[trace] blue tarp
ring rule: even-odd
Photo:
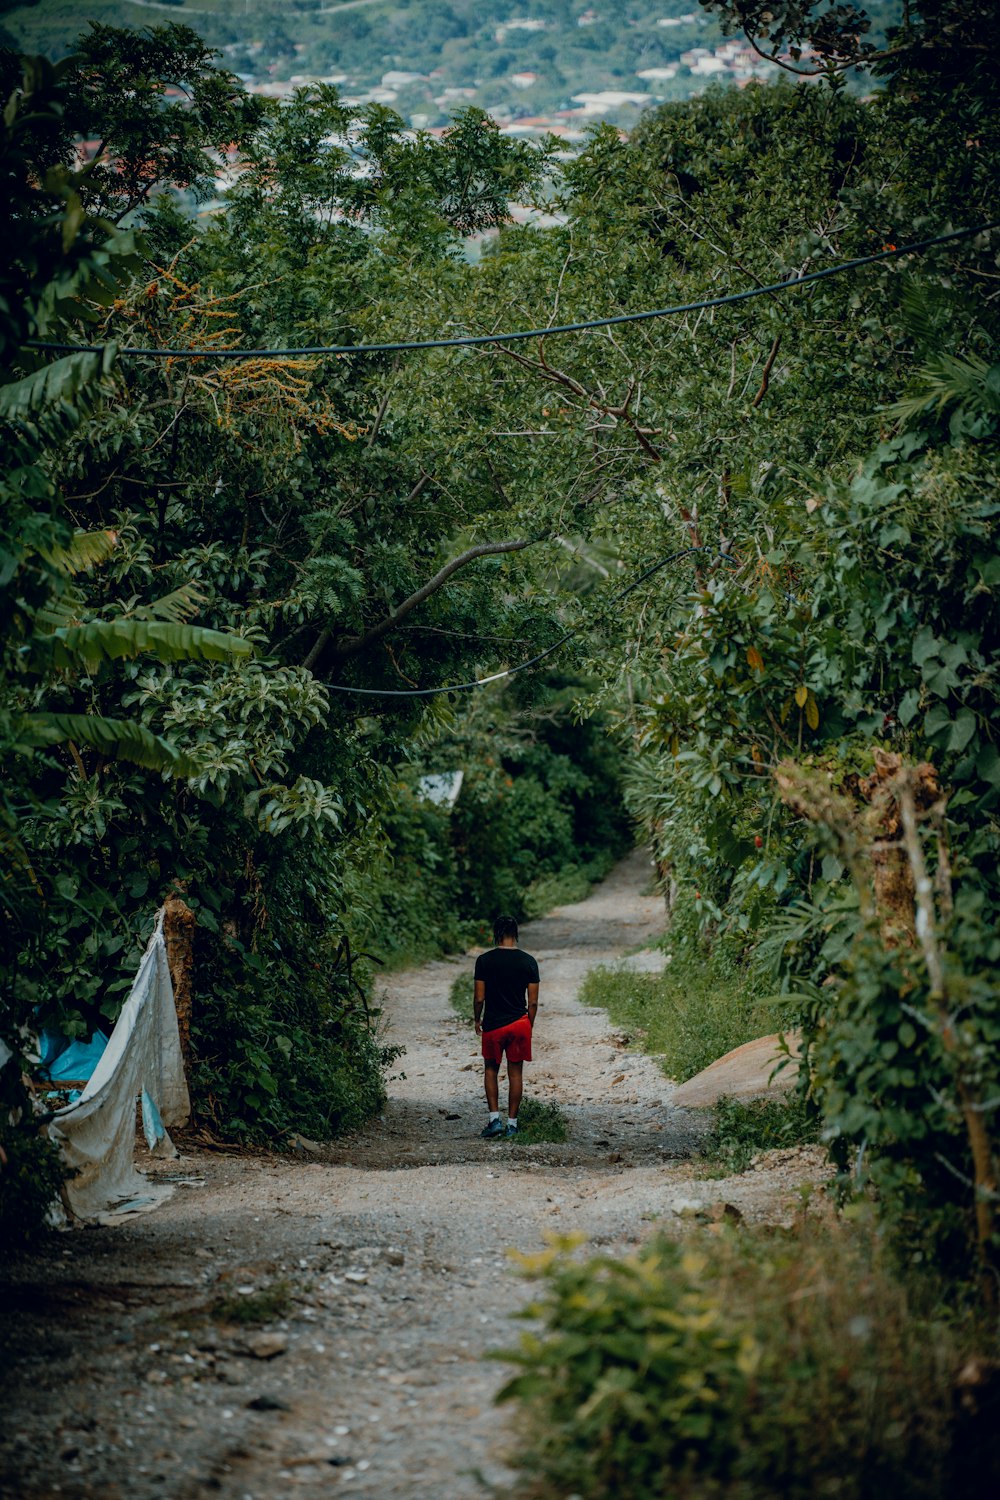
[[[144,1134],[150,1151],[155,1151],[158,1145],[167,1138],[167,1132],[155,1102],[143,1086],[141,1093],[141,1111]]]
[[[85,1082],[89,1080],[108,1045],[108,1037],[99,1030],[93,1033],[89,1040],[77,1039],[69,1040],[55,1032],[43,1032],[39,1034],[40,1075],[53,1082],[66,1081]],[[74,1090],[64,1097],[64,1103],[74,1103],[80,1096],[80,1090]]]
[[[76,1080],[83,1081],[89,1080],[108,1044],[108,1037],[98,1029],[87,1042],[81,1039],[69,1040],[53,1032],[42,1032],[39,1037],[40,1057],[40,1072],[47,1078],[54,1081]]]

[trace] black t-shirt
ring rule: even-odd
[[[527,1013],[526,992],[528,985],[539,983],[538,964],[533,956],[516,947],[504,946],[491,949],[476,957],[474,980],[485,982],[485,1002],[482,1025],[484,1031],[490,1031],[512,1024]]]

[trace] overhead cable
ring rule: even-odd
[[[584,628],[582,624],[569,630],[547,648],[516,665],[478,679],[431,688],[385,689],[364,688],[334,683],[323,684],[330,691],[369,697],[386,698],[406,698],[427,697],[476,689],[527,670],[552,654]],[[659,560],[646,569],[631,583],[611,596],[607,603],[613,605],[624,599],[650,577],[672,562],[694,553],[706,551],[706,547],[693,545],[675,552]],[[735,564],[735,560],[720,552],[715,554],[719,559]]]
[[[475,347],[531,340],[557,334],[573,333],[662,318],[740,303],[760,296],[780,294],[878,262],[922,252],[935,246],[960,240],[1000,227],[1000,220],[944,233],[902,246],[889,246],[881,251],[781,281],[717,297],[636,312],[512,332],[453,336],[422,340],[350,345],[305,346],[296,348],[204,349],[192,348],[141,348],[126,346],[117,351],[120,356],[179,359],[242,360],[268,358],[299,358],[323,356],[362,356],[454,347]],[[106,344],[73,344],[41,340],[28,340],[25,347],[63,353],[102,352]]]

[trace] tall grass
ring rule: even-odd
[[[614,1023],[627,1032],[649,1052],[659,1056],[666,1076],[683,1082],[733,1048],[779,1029],[784,1013],[763,1002],[759,984],[742,966],[692,950],[682,950],[659,976],[614,969],[596,969],[587,976],[579,996],[584,1003],[606,1009]]]
[[[757,1154],[769,1150],[793,1147],[818,1142],[820,1132],[820,1119],[798,1095],[777,1098],[742,1100],[724,1097],[713,1108],[711,1128],[701,1147],[702,1157],[716,1169],[715,1176],[746,1172]]]
[[[526,887],[523,901],[525,916],[530,919],[543,917],[556,907],[581,902],[588,896],[595,885],[605,878],[620,856],[619,850],[607,850],[585,863],[566,866],[556,872],[539,876]]]
[[[449,992],[449,1002],[455,1014],[472,1025],[473,1021],[473,964],[470,959],[467,971],[458,974],[452,981]]]

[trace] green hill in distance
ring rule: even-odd
[[[223,62],[253,89],[275,93],[318,78],[336,83],[347,98],[387,103],[416,128],[442,127],[465,104],[480,105],[513,130],[530,133],[552,128],[574,140],[596,118],[628,126],[649,105],[702,92],[713,81],[744,85],[749,79],[776,77],[778,69],[756,57],[741,38],[726,39],[718,23],[693,0],[341,0],[84,0],[39,0],[31,6],[0,2],[7,39],[23,50],[63,56],[88,21],[139,28],[174,21],[187,23],[221,53]],[[870,0],[874,40],[899,14],[901,0]]]

